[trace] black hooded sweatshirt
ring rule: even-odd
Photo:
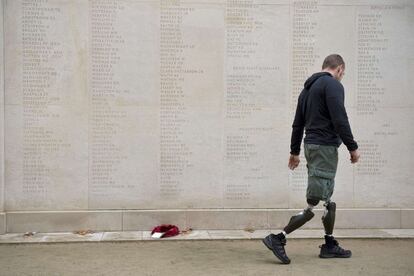
[[[309,77],[304,84],[304,88],[299,96],[294,121],[292,125],[291,148],[291,154],[298,155],[300,152],[300,148],[303,135],[303,131],[305,128],[305,134],[304,143],[310,144],[331,145],[339,147],[343,141],[349,151],[357,150],[358,146],[353,137],[344,104],[344,89],[341,83],[337,80],[328,72],[318,72]]]

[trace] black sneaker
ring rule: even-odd
[[[272,251],[277,258],[285,264],[289,264],[290,260],[286,254],[284,247],[286,244],[286,238],[282,235],[284,234],[273,235],[275,234],[270,234],[262,240],[268,249]]]
[[[346,250],[339,246],[339,244],[333,237],[329,237],[332,238],[327,240],[325,244],[318,246],[321,248],[319,257],[322,258],[347,258],[351,257],[352,253],[350,250]]]

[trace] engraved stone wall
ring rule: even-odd
[[[304,208],[307,176],[304,156],[298,169],[292,172],[287,167],[292,122],[298,96],[307,77],[320,69],[324,56],[339,52],[346,61],[346,74],[344,78],[346,105],[352,129],[362,154],[360,163],[351,166],[345,146],[341,147],[334,199],[341,208],[414,208],[414,130],[414,89],[410,81],[414,72],[414,6],[411,1],[399,0],[328,1],[248,0],[143,1],[109,0],[5,0],[4,34],[5,102],[0,97],[1,111],[5,110],[5,182],[4,195],[6,211],[134,209],[261,208]],[[4,190],[0,182],[0,196]]]

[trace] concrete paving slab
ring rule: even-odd
[[[65,232],[61,233],[43,233],[38,235],[41,236],[41,242],[57,242],[55,243],[62,242],[80,242],[97,241],[101,241],[102,238],[104,233],[103,232],[99,232],[88,234],[82,235],[69,232]]]
[[[0,235],[0,243],[32,243],[41,242],[43,237],[43,235],[35,234],[31,236],[24,236],[24,233],[8,233],[6,234]]]
[[[324,236],[324,231],[320,229],[299,229],[289,234],[288,237],[289,239],[304,238],[320,238]],[[277,233],[281,231],[279,230],[275,230],[271,232],[276,234]]]
[[[245,231],[245,234],[251,239],[261,239],[265,237],[271,233],[271,231],[269,230],[256,230],[253,232]]]
[[[383,231],[388,233],[394,237],[395,238],[414,238],[414,229],[384,229]]]
[[[391,234],[384,231],[380,229],[356,229],[358,230],[352,229],[338,229],[334,231],[334,233],[335,237],[342,238],[390,238],[394,237]]]
[[[141,240],[143,239],[143,235],[142,231],[125,231],[123,232],[104,232],[102,237],[101,241],[128,241]]]
[[[246,231],[242,230],[208,230],[208,232],[211,238],[214,239],[249,239],[249,236]]]

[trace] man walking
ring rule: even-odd
[[[264,244],[285,264],[289,264],[290,260],[287,255],[284,248],[286,244],[286,235],[297,229],[313,218],[314,214],[312,210],[320,201],[324,201],[325,212],[321,219],[325,230],[325,243],[321,247],[319,258],[331,258],[335,257],[346,258],[351,257],[351,251],[341,248],[333,236],[333,231],[335,219],[336,203],[330,200],[334,189],[334,179],[337,171],[338,155],[338,148],[343,141],[350,153],[350,159],[353,164],[359,161],[358,144],[354,140],[344,105],[344,88],[340,82],[344,76],[345,64],[341,56],[334,53],[326,57],[322,66],[322,71],[314,74],[305,81],[304,88],[299,96],[294,121],[292,126],[291,149],[288,167],[293,170],[300,164],[299,156],[303,132],[305,128],[304,148],[308,174],[308,183],[306,195],[308,206],[301,212],[293,216],[283,230],[277,235],[271,234],[263,239]]]

